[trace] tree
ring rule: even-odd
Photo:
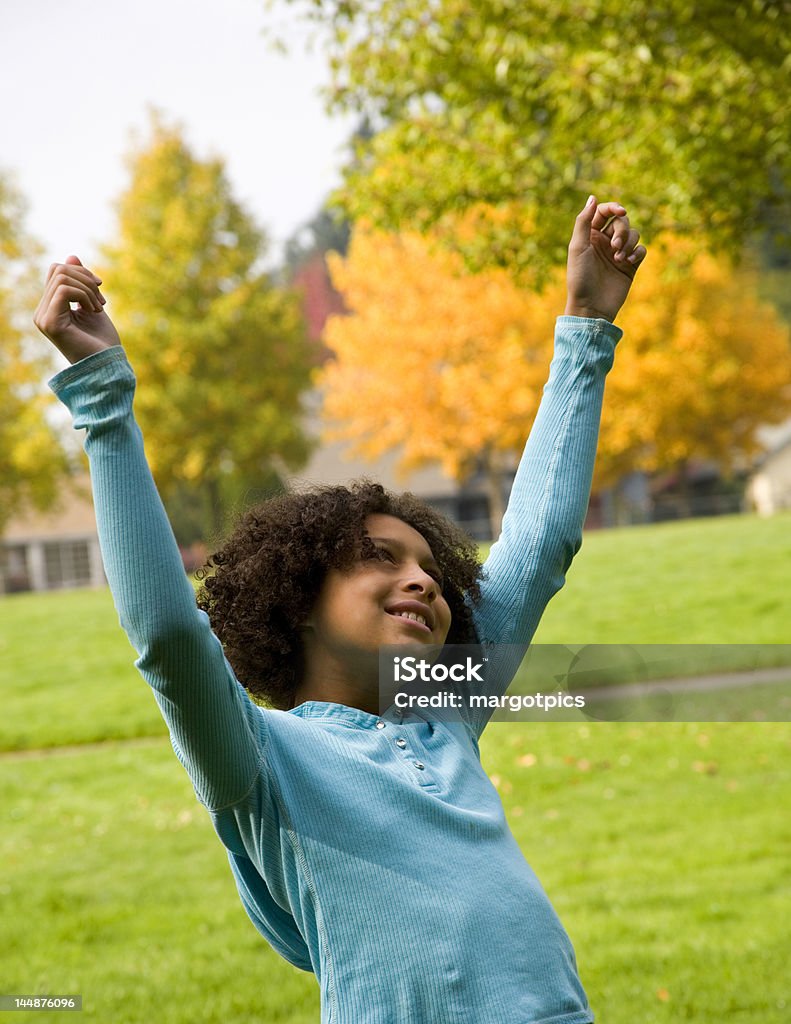
[[[41,249],[26,233],[23,226],[25,209],[22,197],[7,180],[0,178],[0,304],[0,471],[0,534],[11,516],[20,514],[30,507],[44,510],[56,504],[60,486],[65,482],[69,469],[69,461],[55,431],[45,418],[47,410],[55,399],[43,386],[44,379],[54,371],[50,346],[36,337],[31,317],[36,304],[36,292],[45,276],[36,263]]]
[[[309,221],[298,229],[286,242],[284,255],[285,267],[292,275],[313,257],[332,251],[345,255],[348,249],[350,234],[350,224],[346,219],[340,218],[326,207],[322,207]]]
[[[564,282],[556,275],[540,294],[518,286],[505,270],[467,272],[460,256],[416,234],[389,235],[357,227],[346,261],[335,256],[329,266],[350,313],[329,320],[324,337],[334,356],[320,375],[330,439],[352,441],[354,453],[372,460],[389,450],[399,450],[402,473],[436,461],[451,478],[462,479],[480,460],[487,474],[495,536],[501,519],[502,471],[516,461],[534,417],[547,376],[555,316],[564,309]],[[791,416],[791,350],[788,333],[774,310],[757,299],[758,276],[746,267],[737,271],[681,238],[667,238],[655,245],[639,272],[632,295],[618,321],[625,331],[606,390],[594,487],[608,486],[632,471],[684,468],[691,459],[712,459],[725,470],[759,452],[758,428]]]
[[[781,422],[791,415],[791,345],[788,330],[773,307],[759,300],[759,273],[748,265],[736,270],[705,252],[697,252],[694,241],[674,236],[657,241],[639,272],[634,295],[618,320],[626,333],[617,353],[615,369],[608,380],[594,486],[612,484],[625,473],[638,469],[653,471],[676,467],[683,471],[692,459],[712,460],[727,472],[760,452],[757,433],[761,426]]]
[[[517,460],[539,402],[550,359],[554,319],[563,309],[566,291],[558,278],[540,296],[518,287],[505,271],[497,269],[475,274],[467,273],[460,256],[414,234],[388,235],[357,228],[346,260],[332,254],[329,264],[335,286],[340,290],[351,315],[330,318],[324,340],[335,355],[318,376],[325,397],[324,414],[333,425],[327,433],[331,439],[352,441],[355,453],[372,460],[389,450],[400,449],[399,469],[402,473],[436,461],[451,478],[462,479],[480,465],[487,476],[493,531],[498,532],[503,510],[503,474]]]
[[[129,156],[130,184],[118,203],[118,241],[103,248],[105,264],[99,271],[109,295],[108,311],[116,322],[138,378],[137,415],[149,446],[149,460],[164,498],[205,491],[211,514],[205,533],[221,532],[223,494],[241,481],[257,487],[281,464],[296,468],[303,463],[310,448],[300,425],[300,397],[310,380],[310,356],[297,296],[275,285],[257,267],[264,250],[264,235],[232,195],[221,159],[199,160],[189,149],[179,128],[167,126],[158,112],[152,112],[152,140],[135,148]]]
[[[459,211],[496,206],[508,215],[501,224],[484,217],[467,256],[475,267],[494,262],[515,269],[529,266],[536,270],[564,263],[567,228],[587,193],[622,200],[648,239],[668,230],[694,235],[737,256],[745,236],[762,224],[791,185],[791,142],[787,128],[787,75],[791,53],[791,0],[715,0],[614,3],[591,0],[370,0],[288,0],[327,28],[333,77],[329,103],[338,109],[365,112],[379,131],[359,144],[340,199],[352,220],[364,215],[381,228],[398,231],[439,225],[457,243],[454,225]],[[526,236],[520,228],[527,210],[537,229]]]

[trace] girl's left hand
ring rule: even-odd
[[[598,204],[592,195],[588,202],[576,219],[574,230],[568,249],[566,315],[614,320],[625,300],[636,272],[646,255],[646,247],[638,244],[639,232],[630,227],[625,208],[616,202]]]

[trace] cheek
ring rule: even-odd
[[[359,628],[370,627],[373,619],[379,611],[379,595],[371,579],[363,576],[343,576],[339,574],[329,578],[320,603],[320,620],[334,631],[342,633],[350,633]]]
[[[452,614],[449,606],[443,598],[442,603],[437,608],[437,612],[439,620],[445,632],[446,637],[452,623]]]

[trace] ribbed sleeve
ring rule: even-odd
[[[121,625],[139,656],[135,664],[154,691],[180,759],[186,766],[201,801],[214,808],[237,801],[251,788],[264,755],[264,718],[235,678],[205,614],[197,608],[194,592],[185,574],[177,545],[145,457],[143,439],[132,412],[136,378],[121,346],[114,346],[77,362],[49,380],[50,388],[72,413],[75,429],[86,429],[84,446],[89,460],[99,539],[105,569]]]
[[[554,354],[541,402],[522,455],[503,520],[500,537],[492,547],[485,565],[485,578],[475,618],[479,638],[487,645],[514,645],[509,648],[488,650],[489,675],[486,693],[504,693],[521,661],[518,647],[527,648],[549,600],[562,588],[567,571],[582,542],[582,528],[587,510],[595,458],[606,375],[613,365],[615,347],[623,332],[608,321],[563,316],[557,319]],[[479,735],[492,713],[482,709],[475,729]]]

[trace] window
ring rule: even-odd
[[[85,585],[89,584],[91,580],[89,546],[87,541],[65,541],[44,543],[45,575],[47,589],[54,589]]]
[[[31,586],[26,549],[25,545],[9,545],[0,547],[0,593],[12,593],[31,590]]]

